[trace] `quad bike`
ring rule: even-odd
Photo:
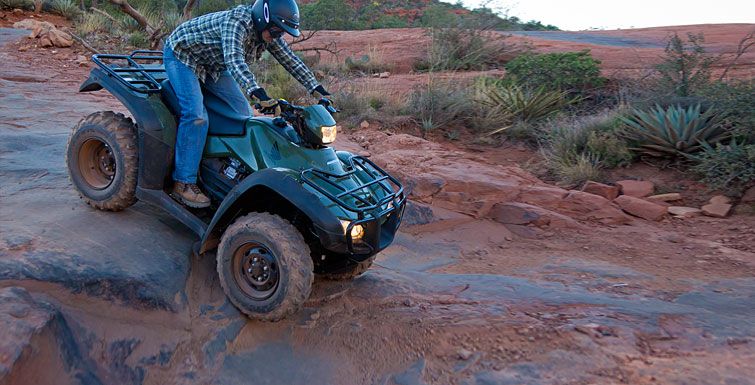
[[[195,209],[185,207],[169,196],[177,121],[178,103],[162,64],[162,53],[158,51],[135,51],[129,55],[94,55],[92,59],[97,65],[80,88],[80,93],[106,89],[129,110],[136,123],[122,114],[109,111],[93,113],[81,120],[73,130],[68,143],[66,159],[71,181],[86,203],[100,210],[120,211],[140,200],[162,208],[198,235],[200,239],[194,246],[195,254],[201,255],[216,248],[217,269],[221,284],[230,301],[251,318],[270,321],[279,320],[297,311],[309,296],[315,273],[333,279],[350,279],[369,269],[376,254],[391,243],[402,219],[407,197],[399,181],[366,158],[329,147],[336,135],[335,109],[326,98],[311,106],[297,106],[281,100],[281,114],[276,117],[240,116],[222,99],[208,92],[203,93],[209,120],[209,132],[200,167],[198,183],[213,201],[209,208]]]

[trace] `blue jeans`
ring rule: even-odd
[[[176,94],[180,108],[180,117],[176,136],[175,151],[175,167],[172,176],[174,181],[186,183],[196,183],[199,166],[205,144],[209,126],[207,111],[203,103],[203,95],[199,79],[188,66],[176,59],[170,46],[166,45],[164,49],[164,63],[167,76]],[[249,103],[238,84],[226,70],[215,82],[208,77],[203,84],[205,91],[209,91],[225,101],[240,114],[251,116],[251,109]]]

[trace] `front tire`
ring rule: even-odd
[[[217,251],[217,269],[222,287],[231,302],[250,318],[265,321],[277,321],[297,312],[309,297],[314,276],[314,267],[310,254],[310,250],[299,231],[290,223],[279,216],[267,213],[251,213],[237,219],[223,234]]]
[[[119,113],[105,111],[91,114],[82,120],[74,127],[68,142],[66,154],[66,161],[70,178],[75,188],[86,203],[95,208],[108,211],[120,211],[134,204],[136,200],[137,171],[138,165],[137,156],[136,128],[131,119]]]

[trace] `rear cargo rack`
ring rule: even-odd
[[[133,91],[147,94],[160,92],[162,88],[160,82],[156,77],[162,79],[166,77],[163,62],[163,54],[161,51],[147,50],[135,50],[130,55],[118,54],[96,54],[92,56],[92,61],[96,64],[110,76],[114,77],[127,87]],[[155,62],[159,62],[159,64],[152,64]]]
[[[378,218],[395,210],[403,204],[406,198],[403,187],[398,180],[388,174],[369,159],[359,156],[353,156],[350,160],[350,166],[351,170],[342,174],[336,174],[316,169],[308,169],[301,172],[302,181],[325,196],[344,209],[357,214],[360,219],[367,219],[368,214],[373,219]],[[371,181],[349,189],[343,187],[337,182],[352,175],[359,171],[363,172],[372,177]],[[387,193],[385,197],[376,202],[371,202],[358,194],[373,186],[377,186]],[[328,185],[339,191],[336,195],[325,189],[320,183]],[[355,204],[347,202],[344,197],[352,197]]]

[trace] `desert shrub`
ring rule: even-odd
[[[453,124],[463,124],[469,112],[468,107],[470,103],[469,97],[466,91],[457,85],[431,78],[426,85],[416,88],[410,93],[404,113],[413,117],[416,122],[420,124],[423,134],[440,127],[446,127]]]
[[[743,141],[732,140],[729,144],[724,145],[718,142],[714,147],[704,142],[703,151],[693,157],[696,163],[691,169],[702,176],[704,182],[714,189],[719,189],[734,193],[740,193],[750,186],[755,182],[755,144],[747,144]]]
[[[607,110],[595,115],[587,116],[563,116],[541,123],[538,129],[547,168],[555,178],[568,185],[575,185],[588,180],[599,180],[602,169],[629,165],[632,161],[633,155],[622,135],[623,124],[620,117],[625,113],[621,110]]]
[[[434,28],[441,28],[451,26],[458,25],[459,21],[459,16],[452,11],[452,7],[448,4],[438,2],[430,5],[425,8],[422,15],[418,20],[418,26]]]
[[[84,36],[93,33],[106,32],[110,30],[110,23],[108,19],[104,16],[99,14],[93,13],[83,13],[75,25],[75,29],[78,34]]]
[[[72,0],[53,0],[50,4],[50,8],[52,12],[62,16],[70,20],[74,19],[79,16],[82,12],[79,8],[77,4]]]
[[[393,64],[386,61],[384,58],[383,52],[375,46],[369,46],[367,53],[358,58],[346,57],[344,64],[344,70],[347,72],[358,72],[366,74],[373,74],[392,70]]]
[[[690,154],[702,149],[702,143],[714,144],[726,138],[729,134],[719,125],[720,117],[714,109],[701,110],[701,105],[684,108],[675,106],[664,108],[657,106],[649,111],[643,111],[635,109],[627,116],[621,118],[626,125],[626,136],[638,145],[632,149],[643,154],[656,157],[683,158],[685,154]]]
[[[508,76],[513,77],[514,81],[520,85],[532,88],[542,87],[548,90],[561,90],[576,93],[584,93],[595,88],[601,87],[607,80],[600,76],[599,60],[594,59],[588,51],[579,52],[572,52],[537,54],[529,53],[521,55],[506,63],[505,67]]]
[[[274,98],[282,98],[297,103],[301,100],[308,97],[307,90],[294,78],[276,61],[270,55],[265,53],[260,61],[258,61],[258,69],[255,74],[259,83],[263,85],[268,94]]]
[[[589,180],[598,181],[602,180],[603,171],[602,170],[602,165],[598,157],[588,153],[574,154],[567,156],[559,156],[545,151],[544,156],[546,165],[550,173],[559,180],[559,184],[566,187],[574,187],[582,184]]]
[[[0,9],[6,10],[19,9],[25,9],[29,10],[34,8],[34,3],[30,0],[0,0]]]
[[[127,39],[127,43],[131,46],[138,48],[148,48],[150,43],[148,38],[145,33],[139,31],[128,34]]]
[[[404,28],[409,27],[409,23],[407,19],[398,16],[392,15],[380,15],[374,20],[369,24],[370,29],[393,28]]]
[[[235,2],[231,0],[200,0],[198,5],[194,8],[192,12],[195,17],[210,13],[221,11],[228,9],[234,6]]]
[[[701,90],[700,94],[720,112],[723,127],[735,137],[743,139],[750,143],[755,143],[755,79],[741,81],[723,82],[713,83]]]
[[[655,68],[660,76],[658,87],[659,91],[667,94],[685,97],[693,95],[707,85],[710,81],[711,67],[715,60],[712,56],[706,53],[702,45],[704,38],[703,34],[688,34],[686,43],[675,32],[668,40],[663,59]]]
[[[427,55],[414,63],[414,69],[418,71],[443,71],[466,70],[479,70],[488,68],[498,64],[498,58],[505,49],[499,45],[492,42],[483,30],[467,27],[457,28],[433,28],[428,31],[431,40]]]

